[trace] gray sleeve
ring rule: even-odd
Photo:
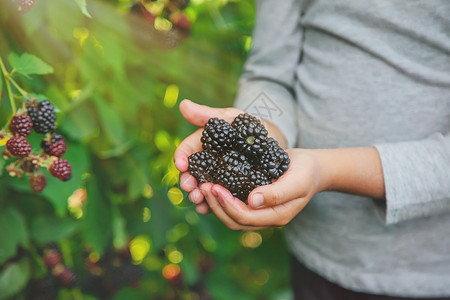
[[[239,89],[235,103],[236,107],[270,121],[277,125],[284,135],[288,143],[288,148],[295,146],[297,134],[297,107],[293,93],[294,74],[300,57],[302,37],[302,31],[300,27],[301,1],[297,0],[256,0],[256,17],[253,35],[253,45],[245,65],[243,74],[240,79]]]
[[[432,215],[441,213],[450,212],[450,133],[445,135],[441,134],[435,134],[426,139],[418,141],[405,142],[375,145],[381,159],[385,184],[386,202],[385,219],[387,224],[393,224],[414,218]]]

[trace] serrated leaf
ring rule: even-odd
[[[27,259],[23,259],[17,263],[9,264],[0,274],[0,299],[11,299],[10,297],[14,295],[18,292],[25,286],[29,279],[30,275],[30,264]]]
[[[80,8],[80,9],[84,15],[85,15],[90,18],[92,18],[92,17],[89,13],[87,9],[87,5],[86,0],[75,0],[75,1]]]
[[[28,235],[24,218],[19,212],[11,208],[7,208],[0,212],[0,265],[9,258],[16,254],[17,248],[20,245],[25,246],[28,242]]]
[[[52,216],[38,216],[32,223],[32,227],[31,234],[32,238],[39,244],[43,244],[60,240],[69,236],[73,233],[78,229],[78,225],[76,222],[66,218],[59,218]]]
[[[49,65],[39,58],[33,55],[28,53],[23,53],[21,56],[15,53],[11,53],[8,57],[8,60],[10,64],[15,70],[17,72],[24,75],[38,74],[40,75],[53,73],[53,68]]]

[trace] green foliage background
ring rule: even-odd
[[[136,237],[148,241],[144,260],[137,261],[146,269],[141,287],[122,289],[113,299],[200,299],[192,287],[201,282],[213,299],[289,299],[287,255],[280,229],[263,230],[250,237],[262,238],[261,244],[257,241],[249,245],[243,242],[246,233],[229,230],[212,215],[199,216],[185,194],[181,203],[177,172],[172,163],[173,153],[180,141],[196,129],[181,117],[177,105],[184,97],[203,104],[221,107],[232,105],[242,67],[250,45],[254,14],[254,1],[192,0],[186,12],[193,24],[190,36],[175,47],[167,47],[175,41],[151,35],[147,23],[132,17],[129,12],[131,0],[89,1],[83,15],[79,5],[83,8],[83,1],[63,0],[37,0],[34,8],[27,14],[18,14],[6,0],[0,3],[0,56],[5,60],[10,53],[32,53],[54,68],[53,75],[18,76],[16,80],[26,91],[47,96],[58,109],[57,119],[59,131],[66,137],[69,149],[65,157],[73,165],[73,179],[64,183],[47,175],[48,185],[42,194],[32,193],[26,178],[11,177],[5,170],[6,160],[0,159],[0,299],[24,299],[26,284],[30,278],[43,276],[43,264],[37,250],[48,242],[57,242],[62,249],[66,264],[75,270],[82,281],[86,273],[83,261],[83,251],[88,248],[100,255],[109,247],[121,248]],[[183,284],[176,287],[162,276],[162,269],[171,262],[170,255],[174,250],[182,254],[182,260],[175,261],[181,268]],[[78,189],[86,190],[87,198],[80,212],[68,208],[68,198]],[[11,108],[4,88],[0,105],[0,127],[5,127],[11,115]],[[94,299],[76,290],[60,290],[59,299]],[[6,263],[16,252],[20,245],[26,253],[19,261]],[[206,275],[200,268],[206,259],[213,267]],[[32,145],[38,145],[40,137],[33,133],[29,139]]]

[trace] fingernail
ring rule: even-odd
[[[252,206],[255,208],[259,208],[263,206],[264,202],[264,198],[262,194],[257,193],[252,196]]]

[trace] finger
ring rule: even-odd
[[[223,210],[229,218],[230,218],[236,223],[243,227],[258,228],[264,228],[276,226],[283,226],[293,219],[299,211],[301,211],[308,202],[307,198],[300,198],[286,202],[277,206],[258,209],[254,209],[242,203],[239,203],[238,199],[232,197],[231,194],[219,186],[214,186],[213,188],[217,194]]]
[[[198,188],[197,188],[190,192],[188,196],[191,202],[195,204],[201,204],[204,199],[203,195]]]
[[[198,104],[186,99],[180,103],[180,111],[184,118],[191,123],[197,126],[203,126],[207,123],[210,118],[218,117],[228,122],[232,122],[237,115],[243,111],[233,108],[215,108],[203,105]]]
[[[186,172],[188,169],[188,157],[194,153],[202,150],[201,141],[200,141],[202,134],[202,129],[198,129],[192,134],[183,140],[177,148],[174,155],[174,160],[176,168],[181,172]]]
[[[231,217],[227,215],[222,206],[219,202],[218,198],[212,188],[220,185],[215,185],[210,183],[206,183],[201,185],[201,190],[205,197],[206,202],[208,203],[211,210],[216,216],[220,220],[228,227],[233,230],[256,230],[261,229],[264,227],[249,226],[245,226],[236,222]],[[246,206],[239,199],[233,198],[231,194],[224,188],[220,186],[224,190],[229,193],[229,194],[234,201],[240,202],[241,205]]]
[[[197,213],[205,215],[206,214],[210,213],[211,211],[208,204],[205,202],[203,202],[201,203],[197,205],[196,204],[196,209]]]
[[[288,170],[276,181],[268,185],[261,186],[255,189],[250,193],[248,203],[253,208],[259,208],[279,205],[285,202],[293,199],[305,197],[310,188],[309,186],[305,186],[311,182],[311,178],[304,178],[307,176],[303,169],[299,168],[307,168],[304,165],[300,166],[291,163]]]
[[[197,188],[197,180],[193,176],[188,173],[190,172],[182,172],[184,173],[180,173],[179,179],[180,181],[180,185],[181,189],[189,193],[193,191],[193,190]]]

